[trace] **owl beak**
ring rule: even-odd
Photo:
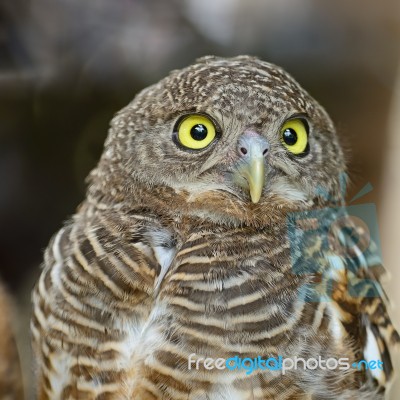
[[[236,173],[240,176],[236,176],[236,181],[240,186],[245,187],[249,190],[252,203],[258,203],[261,197],[265,182],[265,161],[269,148],[269,144],[266,139],[257,133],[252,131],[246,131],[241,137],[238,142],[238,151],[241,158]]]
[[[253,157],[250,161],[248,165],[244,168],[242,173],[245,179],[247,180],[249,188],[250,196],[253,203],[258,203],[261,197],[262,191],[264,186],[265,176],[265,162],[264,158],[259,158]]]

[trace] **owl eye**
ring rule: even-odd
[[[307,151],[308,147],[308,136],[307,127],[305,123],[302,119],[293,119],[286,122],[283,126],[281,130],[281,139],[283,144],[292,154],[299,155],[303,154]]]
[[[216,137],[216,128],[214,124],[211,119],[203,115],[191,115],[185,117],[179,122],[176,133],[179,144],[187,148],[196,150],[203,149],[209,145]]]

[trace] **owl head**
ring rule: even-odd
[[[340,200],[340,176],[345,170],[344,158],[333,124],[324,109],[288,74],[281,68],[253,57],[240,56],[233,58],[204,57],[189,67],[173,71],[158,83],[145,89],[136,96],[133,101],[114,117],[99,166],[92,172],[88,198],[115,207],[135,208],[144,207],[158,214],[208,219],[225,224],[261,224],[270,222],[278,214],[312,207],[317,202]]]

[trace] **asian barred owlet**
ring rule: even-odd
[[[208,400],[266,399],[382,399],[392,370],[389,348],[400,340],[386,312],[385,295],[378,282],[383,272],[374,243],[370,241],[366,227],[348,216],[343,200],[344,157],[332,123],[324,109],[281,68],[252,57],[242,56],[229,59],[204,57],[188,68],[171,72],[169,76],[138,94],[113,120],[100,162],[90,175],[86,199],[75,214],[53,238],[46,251],[43,272],[33,294],[34,313],[32,321],[38,399],[139,399]],[[231,368],[235,356],[244,359],[280,360],[290,358],[328,360],[328,365],[298,362],[297,369],[267,368]],[[223,358],[217,366],[203,360]],[[344,358],[350,367],[340,367]]]

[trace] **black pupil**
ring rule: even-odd
[[[193,126],[190,132],[191,136],[194,140],[200,141],[205,139],[207,135],[208,132],[206,127],[202,124],[197,124]]]
[[[283,133],[283,139],[286,144],[290,146],[295,145],[297,142],[298,138],[296,133],[294,129],[290,128],[287,128]]]

